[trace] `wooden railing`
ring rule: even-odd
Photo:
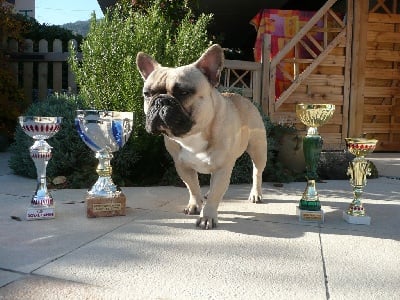
[[[277,110],[288,98],[293,92],[315,69],[328,55],[332,49],[336,47],[339,43],[343,41],[346,35],[346,27],[345,22],[330,8],[339,0],[328,0],[325,4],[299,31],[278,53],[270,62],[268,85],[268,95],[266,100],[269,104],[269,112]],[[279,69],[282,72],[285,78],[291,80],[291,85],[284,90],[280,96],[276,97],[275,86],[276,76]],[[292,50],[296,54],[300,48],[305,50],[310,58],[303,58],[299,57],[287,58],[287,56]],[[282,65],[289,63],[293,64],[293,74],[286,72]],[[321,32],[323,36],[322,42],[317,40],[314,35]],[[320,27],[316,24],[323,18],[324,26]],[[303,65],[302,70],[299,66],[301,64]]]
[[[257,62],[244,61],[234,60],[225,60],[224,70],[221,77],[221,86],[226,89],[231,90],[239,89],[242,95],[246,97],[251,99],[261,105],[262,76],[262,64]]]
[[[39,99],[44,99],[49,93],[54,92],[68,91],[70,93],[77,93],[77,87],[74,80],[74,76],[67,63],[69,55],[69,52],[62,51],[62,41],[57,39],[53,41],[52,47],[49,47],[49,42],[45,40],[40,40],[36,52],[34,49],[32,40],[25,40],[24,47],[21,52],[17,41],[11,40],[8,44],[9,55],[11,60],[11,66],[17,83],[23,88],[26,98],[31,101]],[[225,60],[225,66],[221,80],[221,87],[225,90],[236,90],[245,96],[259,103],[261,100],[261,88],[262,67],[260,63],[247,61],[229,60]]]

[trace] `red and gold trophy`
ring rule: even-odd
[[[353,200],[347,210],[343,212],[343,217],[348,223],[357,224],[370,225],[371,218],[367,215],[362,203],[361,198],[363,190],[367,183],[366,177],[371,174],[370,162],[364,158],[366,155],[373,152],[377,144],[378,140],[374,139],[358,138],[346,138],[346,144],[349,152],[356,156],[349,164],[347,173],[350,177],[350,183],[353,188]]]

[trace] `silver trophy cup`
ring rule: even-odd
[[[133,120],[134,116],[132,112],[125,112],[98,110],[77,110],[77,115],[75,119],[76,128],[81,138],[88,147],[96,153],[95,155],[99,162],[96,170],[99,177],[95,183],[88,191],[87,199],[88,206],[88,217],[123,215],[124,211],[120,214],[113,212],[121,210],[125,208],[115,204],[115,199],[122,196],[122,192],[114,183],[111,177],[112,173],[111,160],[113,156],[112,153],[121,149],[125,144],[129,138],[133,128]],[[93,203],[94,199],[99,199],[97,203]],[[108,201],[104,199],[110,199],[113,201]]]
[[[34,144],[30,148],[30,155],[35,165],[37,173],[37,187],[35,193],[32,198],[30,207],[27,210],[27,220],[46,219],[50,219],[55,217],[54,199],[47,189],[46,172],[47,165],[52,156],[51,151],[52,147],[45,140],[55,135],[60,129],[62,117],[52,117],[30,116],[19,116],[19,122],[23,131],[35,140]]]

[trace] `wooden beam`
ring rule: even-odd
[[[349,132],[349,108],[351,99],[350,97],[351,81],[352,51],[353,30],[354,14],[354,2],[359,0],[347,0],[347,9],[346,32],[346,49],[345,53],[346,61],[344,71],[344,78],[343,99],[343,103],[342,118],[343,116],[341,132],[342,136],[342,140],[348,136]]]
[[[270,75],[269,73],[270,69],[271,47],[271,34],[267,34],[263,36],[263,40],[262,63],[262,78],[261,103],[262,109],[265,114],[270,115],[272,111],[271,110],[273,107],[273,103],[275,102],[275,98],[270,99],[269,96],[270,81]]]
[[[272,60],[271,63],[271,68],[275,68],[280,61],[286,57],[286,56],[299,41],[301,39],[306,35],[306,33],[310,31],[313,27],[323,16],[337,0],[328,0],[321,8],[320,10],[316,12],[313,16],[299,31],[277,54]]]
[[[290,86],[289,88],[285,90],[277,100],[275,103],[275,110],[277,110],[290,95],[311,73],[320,63],[334,47],[336,47],[341,40],[345,37],[346,30],[344,28],[330,43],[322,53],[315,59],[313,61],[294,81]]]
[[[364,101],[365,76],[367,44],[367,31],[369,3],[369,0],[358,0],[353,2],[354,11],[353,34],[351,66],[352,66],[351,82],[349,110],[349,137],[359,137],[363,132],[363,123]]]

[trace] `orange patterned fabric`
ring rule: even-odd
[[[271,56],[274,57],[284,46],[299,30],[303,25],[309,21],[315,13],[314,11],[282,10],[274,9],[262,9],[249,23],[254,26],[257,32],[257,35],[254,48],[254,57],[255,61],[260,62],[262,58],[262,53],[263,37],[266,33],[271,35]],[[291,81],[283,76],[281,71],[277,70],[275,88],[277,97],[290,85]],[[289,74],[293,75],[293,64],[287,63],[281,65],[281,67]],[[307,53],[301,49],[298,49],[297,57],[307,58]],[[295,57],[295,50],[293,49],[285,58],[291,58]],[[322,39],[317,37],[317,40]],[[320,25],[322,28],[322,21]]]

